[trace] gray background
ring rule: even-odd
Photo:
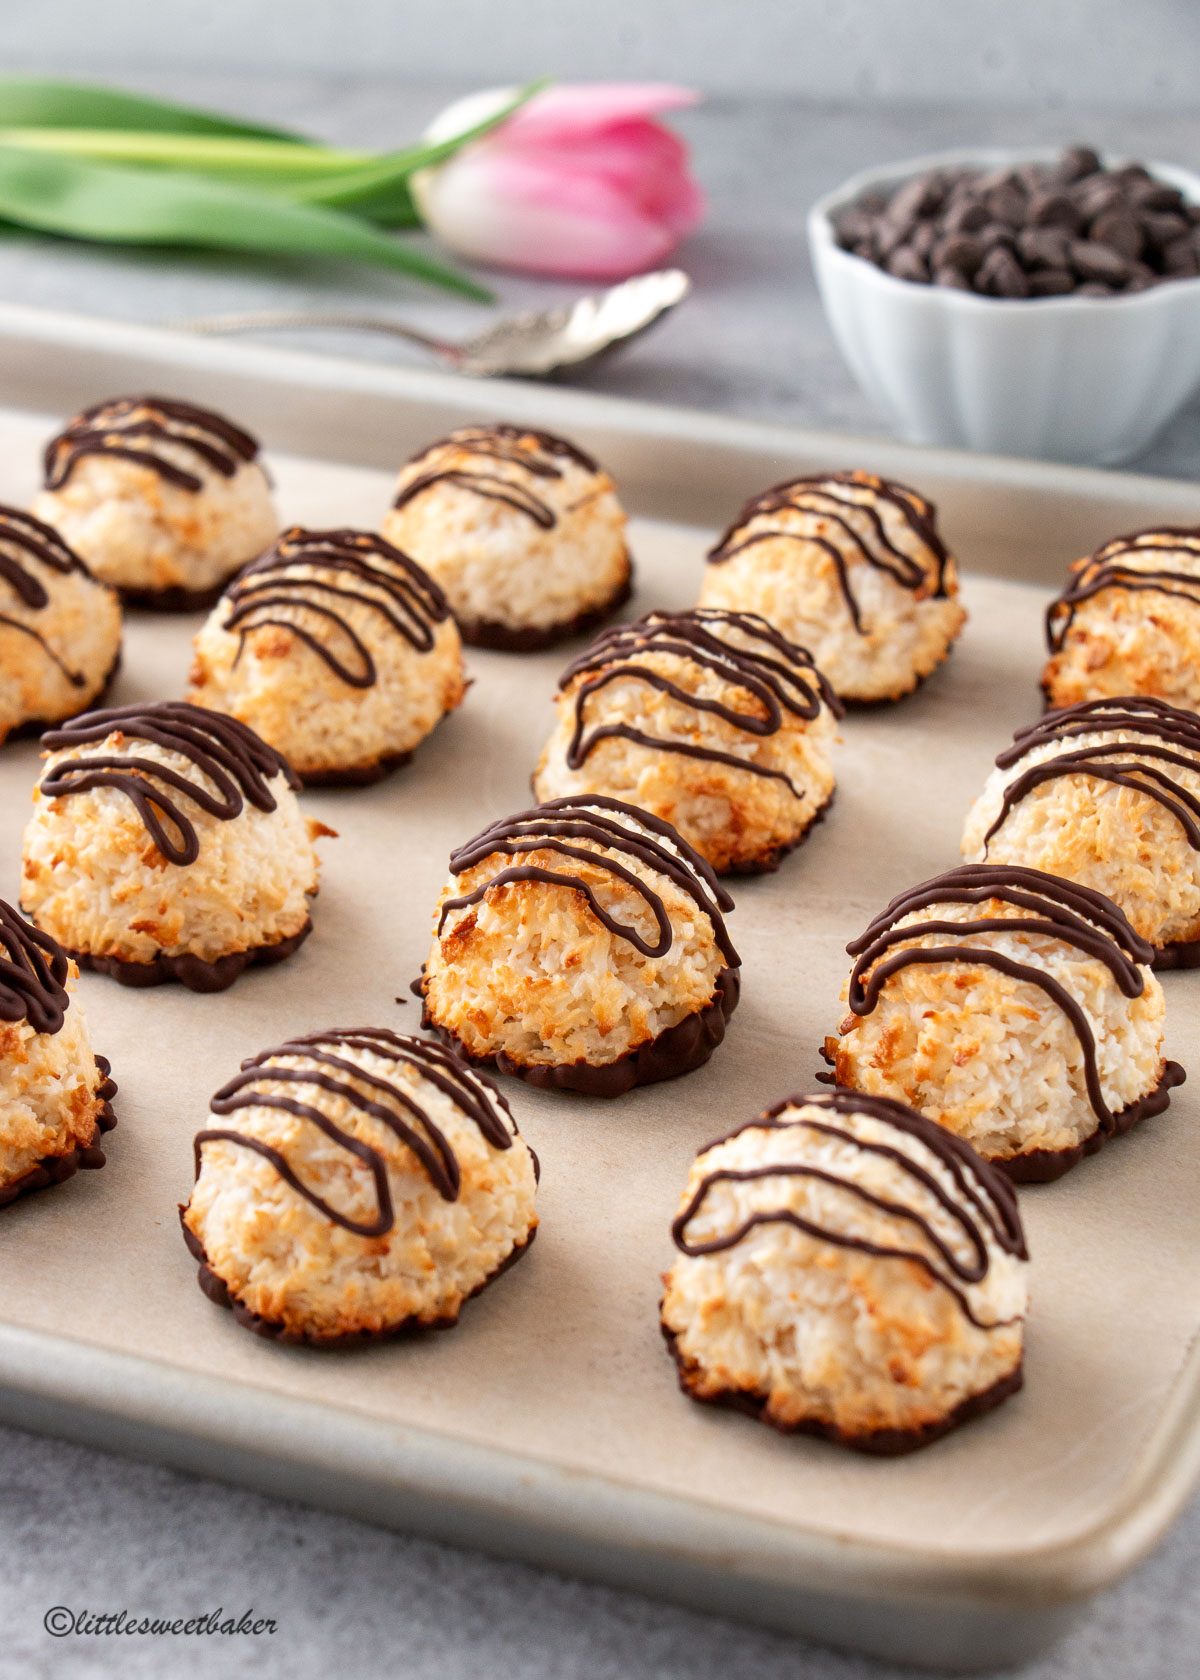
[[[708,104],[680,118],[711,200],[710,220],[680,255],[697,284],[688,306],[631,352],[586,376],[592,386],[643,398],[854,430],[878,429],[825,332],[803,249],[803,214],[811,199],[857,168],[947,145],[1088,139],[1121,152],[1200,166],[1200,119],[1194,111],[1200,7],[1154,0],[760,0],[587,0],[340,1],[298,0],[44,0],[38,8],[0,3],[0,65],[92,75],[309,129],[339,143],[382,146],[405,141],[456,91],[547,71],[567,77],[672,77],[708,91]],[[715,1680],[732,1675],[849,1680],[888,1673],[878,1665],[210,1484],[9,1431],[0,1434],[0,1675],[394,1674],[419,1680],[498,1675],[520,1680]],[[10,235],[0,242],[0,298],[145,321],[254,306],[365,304],[449,331],[477,329],[487,312],[410,289],[382,276],[326,266],[120,255]],[[1151,1563],[1102,1601],[1054,1653],[1024,1672],[1029,1680],[1167,1680],[1195,1673],[1200,1637],[1200,1506],[1195,1506]],[[48,1638],[40,1616],[53,1604],[171,1616],[219,1606],[275,1617],[280,1631],[270,1639],[198,1643]],[[1200,408],[1190,410],[1138,465],[1191,477],[1200,458]],[[575,288],[496,276],[503,307],[565,295]],[[406,355],[388,342],[334,336],[302,342],[380,358]]]

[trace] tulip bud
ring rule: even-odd
[[[705,206],[701,191],[690,174],[686,144],[653,118],[654,113],[690,105],[698,97],[688,90],[663,84],[579,84],[555,86],[533,97],[496,128],[458,151],[445,163],[416,173],[410,185],[425,224],[447,245],[465,257],[496,266],[568,277],[622,278],[655,266],[701,221]],[[497,89],[473,95],[450,106],[433,122],[425,138],[435,141],[451,138],[484,120],[512,98],[515,90]]]

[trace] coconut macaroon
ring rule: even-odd
[[[1111,541],[1073,565],[1065,588],[1046,611],[1046,637],[1050,657],[1043,671],[1042,687],[1049,705],[1059,709],[1087,699],[1142,695],[1155,697],[1192,711],[1200,711],[1200,530],[1165,527],[1143,530]]]
[[[721,913],[733,907],[707,862],[665,821],[611,797],[561,798],[497,822],[450,856],[451,879],[439,899],[433,945],[414,991],[424,999],[423,1022],[459,1052],[534,1084],[612,1098],[633,1087],[685,1074],[706,1062],[722,1039],[739,995],[739,964]]]
[[[239,573],[195,639],[188,700],[238,717],[284,755],[305,784],[373,782],[409,760],[415,747],[466,694],[460,637],[441,589],[412,560],[374,533],[344,529],[312,531],[293,526],[266,554]]]
[[[15,508],[0,505],[0,742],[15,733],[29,733],[77,713],[100,695],[115,674],[120,658],[122,626],[120,604],[114,592],[93,578],[79,556],[70,549],[54,529]]]
[[[864,472],[843,472],[793,479],[752,499],[710,552],[699,605],[759,613],[792,640],[807,648],[842,700],[869,702],[902,698],[945,659],[967,616],[959,601],[956,567],[937,531],[935,507],[910,488]]]
[[[316,834],[333,832],[303,818],[294,791],[299,782],[282,756],[240,721],[184,703],[162,703],[90,712],[42,738],[48,762],[33,796],[34,811],[23,836],[22,908],[84,967],[111,974],[125,985],[145,986],[175,979],[197,992],[223,990],[250,964],[276,962],[294,953],[311,930],[309,899],[317,890]]]
[[[423,450],[403,467],[382,532],[392,543],[418,560],[445,592],[466,643],[513,651],[533,651],[592,628],[629,597],[633,572],[626,540],[626,518],[608,475],[584,451],[556,436],[514,424],[464,427]]]
[[[1165,1108],[1184,1071],[1162,1057],[1164,992],[1149,967],[1154,953],[1112,901],[1090,888],[1024,866],[964,865],[901,894],[846,950],[857,960],[841,995],[849,1011],[823,1050],[838,1086],[907,1102],[958,1136],[1016,1181],[1054,1180],[1107,1141]]]
[[[807,653],[755,614],[702,608],[680,614],[657,613],[605,632],[562,673],[558,698],[559,722],[542,755],[532,786],[538,799],[603,793],[623,799],[668,821],[719,872],[754,873],[771,870],[801,841],[832,799],[835,782],[829,756],[843,707]]]
[[[1015,1194],[1008,1182],[966,1144],[908,1107],[884,1098],[838,1092],[789,1098],[698,1155],[671,1232],[680,1254],[666,1277],[660,1320],[684,1390],[696,1399],[746,1410],[782,1431],[816,1434],[866,1452],[896,1454],[921,1446],[998,1404],[1021,1386],[1027,1255]]]
[[[1015,736],[1013,745],[998,756],[995,769],[968,816],[962,843],[963,856],[972,861],[1026,865],[1079,882],[1114,899],[1136,932],[1154,946],[1154,967],[1200,967],[1200,717],[1157,699],[1129,696],[1086,701],[1050,714]]]
[[[46,446],[44,487],[33,503],[33,513],[59,531],[100,580],[118,587],[128,604],[181,612],[211,606],[230,577],[274,539],[278,526],[268,479],[259,461],[256,439],[219,414],[187,403],[151,396],[113,398],[81,412]]]
[[[106,1164],[99,1138],[117,1124],[110,1102],[116,1091],[107,1060],[92,1051],[87,1022],[75,992],[76,967],[52,938],[25,923],[12,907],[0,900],[0,1208],[30,1192],[65,1181],[81,1168],[96,1169]]]
[[[462,1304],[524,1253],[535,1235],[538,1164],[495,1086],[439,1045],[377,1028],[327,1030],[291,1040],[252,1058],[211,1100],[217,1123],[195,1138],[196,1181],[189,1202],[180,1210],[185,1240],[200,1264],[199,1282],[206,1296],[232,1309],[241,1324],[267,1337],[325,1345],[456,1323]]]

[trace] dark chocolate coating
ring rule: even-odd
[[[377,671],[372,652],[339,607],[343,601],[367,608],[379,621],[384,633],[399,636],[418,652],[429,652],[434,646],[435,626],[449,618],[449,608],[441,589],[415,562],[376,533],[347,529],[309,530],[296,526],[287,529],[265,554],[242,569],[226,593],[227,608],[221,626],[238,637],[237,666],[248,634],[266,625],[281,626],[309,649],[348,687],[366,690],[377,682]]]
[[[1034,933],[1057,939],[1105,963],[1121,993],[1130,998],[1140,996],[1145,986],[1140,967],[1153,961],[1153,948],[1136,934],[1119,908],[1109,899],[1087,887],[1031,868],[982,864],[961,866],[901,894],[846,950],[856,959],[847,1000],[852,1013],[860,1018],[872,1012],[887,980],[905,966],[965,964],[989,967],[1037,987],[1060,1008],[1075,1030],[1083,1056],[1088,1098],[1101,1127],[1116,1123],[1102,1097],[1093,1030],[1080,1003],[1043,968],[1016,960],[971,938],[981,932]],[[1033,915],[983,918],[965,922],[934,920],[898,926],[904,916],[938,904],[978,904],[995,898]],[[948,945],[918,943],[940,934],[955,936],[960,942]]]
[[[43,747],[52,752],[87,746],[118,732],[130,740],[150,742],[185,757],[217,788],[217,792],[144,755],[81,756],[61,761],[44,772],[39,789],[46,798],[63,798],[102,786],[115,787],[132,801],[151,839],[168,863],[187,867],[199,857],[199,840],[195,827],[165,788],[183,796],[209,814],[227,822],[241,813],[247,801],[265,813],[276,810],[276,801],[267,783],[281,773],[293,789],[301,785],[285,758],[237,719],[183,702],[162,702],[87,712],[43,736]]]
[[[282,1345],[301,1345],[346,1350],[427,1330],[451,1329],[457,1322],[457,1316],[426,1320],[411,1316],[377,1330],[350,1332],[339,1336],[323,1337],[288,1331],[280,1321],[266,1319],[247,1308],[209,1266],[205,1249],[183,1220],[187,1207],[180,1205],[179,1211],[185,1245],[199,1264],[197,1282],[203,1294],[215,1304],[231,1310],[237,1323],[254,1334]],[[517,1245],[495,1270],[472,1291],[468,1299],[474,1298],[517,1262],[531,1247],[538,1230],[534,1225],[523,1243]]]
[[[106,1164],[105,1152],[99,1145],[98,1138],[116,1127],[117,1119],[110,1101],[119,1088],[110,1076],[110,1065],[104,1056],[95,1055],[95,1064],[103,1077],[96,1094],[99,1105],[91,1144],[77,1146],[59,1155],[46,1156],[13,1181],[0,1186],[0,1208],[4,1208],[23,1196],[65,1181],[81,1170],[97,1170]]]
[[[215,412],[180,401],[153,396],[133,396],[106,400],[80,412],[47,444],[44,456],[44,488],[57,491],[68,481],[78,461],[88,455],[116,456],[147,468],[175,487],[196,493],[202,488],[202,479],[161,452],[162,443],[185,450],[224,477],[232,477],[241,463],[252,461],[259,450],[255,439]]]
[[[913,1263],[954,1297],[965,1316],[978,1328],[992,1330],[1017,1321],[984,1322],[976,1317],[965,1290],[984,1279],[989,1271],[988,1237],[1006,1253],[1028,1258],[1016,1196],[1006,1181],[964,1141],[914,1110],[891,1099],[842,1090],[789,1097],[718,1142],[724,1142],[750,1129],[781,1130],[804,1127],[865,1153],[885,1157],[934,1199],[958,1228],[974,1258],[967,1262],[941,1239],[931,1224],[904,1201],[881,1197],[849,1178],[800,1160],[744,1169],[718,1167],[705,1176],[673,1223],[672,1236],[678,1250],[689,1257],[729,1250],[761,1224],[787,1223],[818,1240],[881,1258]],[[686,1232],[715,1184],[722,1182],[804,1177],[835,1185],[860,1201],[911,1223],[934,1250],[936,1262],[917,1249],[883,1246],[841,1230],[813,1223],[786,1206],[754,1214],[731,1232],[700,1242],[690,1243]],[[836,1115],[862,1113],[900,1134],[915,1137],[940,1160],[954,1182],[954,1196],[902,1147],[862,1139],[838,1125],[786,1113],[789,1109],[813,1105]]]
[[[212,993],[227,990],[249,966],[273,966],[294,954],[313,931],[310,918],[297,933],[282,940],[227,954],[218,959],[207,960],[190,953],[174,955],[160,954],[148,962],[136,962],[79,950],[68,951],[80,968],[109,975],[125,987],[144,988],[178,980],[187,990],[199,993]]]
[[[396,1224],[385,1154],[336,1123],[317,1106],[323,1093],[344,1101],[354,1110],[382,1123],[412,1153],[443,1200],[456,1201],[461,1184],[461,1168],[454,1150],[427,1110],[400,1086],[364,1068],[338,1051],[357,1048],[389,1062],[409,1067],[449,1098],[494,1149],[509,1150],[518,1132],[508,1105],[492,1083],[439,1045],[381,1028],[361,1028],[325,1030],[289,1041],[243,1061],[241,1070],[213,1096],[210,1106],[217,1116],[257,1107],[274,1108],[311,1123],[332,1142],[363,1163],[373,1180],[378,1208],[377,1218],[366,1222],[352,1220],[302,1182],[281,1150],[252,1136],[225,1128],[210,1128],[197,1133],[194,1144],[195,1174],[200,1177],[203,1143],[221,1138],[252,1151],[269,1161],[281,1178],[332,1223],[365,1238],[382,1237]],[[292,1097],[262,1089],[268,1083],[296,1086],[303,1095]],[[284,1056],[307,1064],[299,1068],[280,1065]],[[358,1086],[366,1084],[375,1095],[367,1096]]]
[[[695,1401],[742,1412],[786,1434],[802,1434],[817,1437],[874,1456],[899,1456],[933,1443],[961,1425],[992,1410],[1024,1385],[1021,1363],[980,1394],[968,1396],[939,1421],[911,1430],[881,1429],[862,1434],[845,1433],[829,1422],[814,1418],[802,1419],[793,1424],[783,1423],[766,1413],[767,1396],[744,1390],[729,1389],[713,1394],[695,1392],[692,1383],[698,1368],[680,1352],[677,1335],[663,1323],[659,1326],[676,1365],[680,1389]]]
[[[39,577],[23,561],[23,557],[34,560],[65,576],[74,573],[91,576],[85,564],[63,540],[55,529],[17,508],[0,505],[0,584],[8,585],[24,608],[36,612],[50,605],[50,595]],[[8,613],[0,612],[0,623],[36,641],[50,660],[74,688],[86,687],[85,675],[70,667],[37,627]]]
[[[583,1095],[610,1098],[620,1096],[636,1086],[657,1083],[684,1075],[704,1065],[724,1038],[726,1027],[740,997],[740,976],[736,968],[724,968],[718,973],[713,998],[701,1009],[613,1062],[592,1065],[583,1059],[569,1064],[523,1064],[500,1052],[494,1056],[480,1057],[469,1051],[453,1033],[434,1019],[425,1003],[422,1014],[422,1027],[433,1031],[463,1060],[503,1072],[539,1089],[570,1090]],[[415,996],[424,997],[420,978],[412,986]]]
[[[1135,593],[1150,592],[1183,599],[1200,606],[1200,575],[1165,568],[1147,569],[1120,564],[1123,556],[1148,552],[1168,556],[1174,547],[1200,556],[1200,528],[1162,526],[1147,528],[1113,540],[1099,548],[1086,562],[1074,569],[1061,593],[1047,608],[1045,623],[1047,647],[1052,655],[1061,652],[1080,605],[1110,588]],[[1166,535],[1174,541],[1166,547],[1149,539]]]
[[[856,633],[865,634],[860,605],[850,583],[846,554],[854,555],[911,592],[943,599],[947,594],[950,557],[936,529],[936,508],[910,488],[872,475],[838,472],[796,478],[770,488],[748,502],[708,555],[709,564],[721,564],[749,547],[769,540],[786,539],[817,547],[834,563],[841,591]],[[908,527],[928,551],[933,568],[907,555],[891,541],[877,508],[844,492],[868,490],[880,501],[897,510]],[[743,536],[744,528],[755,518],[787,510],[800,510],[837,528],[837,540],[780,526]],[[845,513],[866,517],[873,533],[869,542],[861,536]]]
[[[807,652],[756,614],[702,608],[677,614],[657,612],[605,632],[567,667],[559,679],[560,692],[573,691],[575,726],[565,759],[569,769],[580,770],[598,744],[617,737],[648,748],[726,765],[762,777],[782,781],[797,800],[805,796],[784,772],[712,746],[651,736],[621,721],[588,727],[587,702],[614,682],[637,681],[664,693],[694,713],[711,715],[750,737],[767,738],[782,729],[785,712],[812,722],[825,706],[836,719],[844,713],[839,701]],[[716,676],[726,687],[726,697],[705,699],[644,662],[657,654],[681,659],[700,675]],[[721,632],[740,634],[751,646],[727,641]],[[738,698],[746,694],[758,705],[749,710],[739,707]]]

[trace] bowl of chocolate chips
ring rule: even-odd
[[[1103,161],[1091,147],[1073,146],[1061,154],[984,152],[940,154],[857,175],[812,207],[808,232],[817,280],[830,326],[853,374],[898,431],[910,441],[1079,463],[1114,464],[1137,455],[1200,387],[1200,177],[1168,165]]]

